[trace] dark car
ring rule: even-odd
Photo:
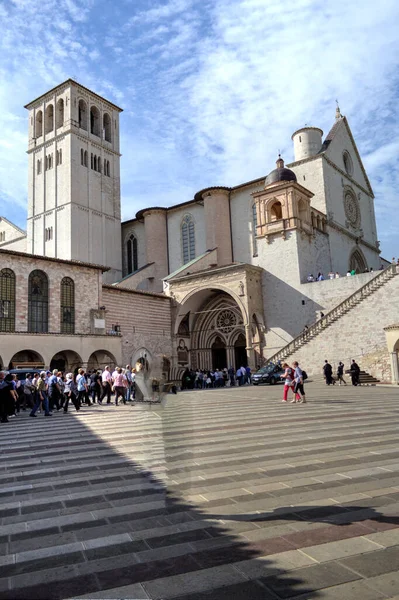
[[[31,374],[33,377],[34,373],[39,373],[46,369],[40,368],[32,369],[21,368],[17,369],[11,369],[6,372],[10,374],[15,374],[17,375],[17,379],[21,381],[23,383],[26,379],[27,374]]]
[[[256,372],[252,377],[252,383],[255,385],[266,383],[273,385],[274,384],[282,382],[281,375],[285,374],[284,373],[284,369],[278,365],[270,364],[263,367]]]

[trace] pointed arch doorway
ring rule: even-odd
[[[236,371],[239,367],[248,365],[248,360],[246,348],[246,339],[244,335],[240,334],[234,344],[234,349],[235,365]]]
[[[227,357],[226,344],[223,339],[219,336],[217,336],[211,347],[212,357],[212,365],[213,369],[217,369],[221,370],[227,367]]]

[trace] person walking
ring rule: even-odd
[[[37,378],[36,389],[37,394],[36,397],[36,401],[34,406],[29,416],[32,417],[37,417],[36,413],[42,402],[44,409],[44,416],[52,416],[52,414],[49,410],[49,403],[47,393],[47,386],[45,382],[46,376],[46,372],[42,371],[38,379]]]
[[[91,374],[90,377],[90,384],[89,384],[92,403],[95,404],[96,400],[96,396],[98,402],[100,401],[101,393],[101,374],[97,371],[94,370]]]
[[[78,369],[78,374],[76,378],[76,382],[78,394],[78,402],[81,407],[82,403],[86,400],[87,386],[85,375],[85,372],[83,368]]]
[[[109,366],[106,366],[102,374],[102,384],[103,390],[101,396],[99,400],[99,404],[102,404],[103,399],[107,396],[107,404],[111,404],[111,394],[112,390],[111,389],[112,379],[110,371]]]
[[[335,382],[332,375],[332,367],[326,358],[325,363],[323,369],[324,375],[326,382],[327,385],[333,385],[336,383]]]
[[[13,400],[12,395],[13,386],[6,379],[6,374],[4,371],[0,371],[0,423],[7,423],[9,422],[8,418],[12,404]]]
[[[122,372],[122,368],[116,368],[116,374],[113,379],[114,388],[115,392],[115,404],[118,405],[118,401],[119,395],[126,406],[125,390],[127,385],[127,380],[125,376]]]
[[[65,378],[64,393],[64,401],[63,406],[65,415],[68,411],[68,406],[70,399],[75,407],[76,411],[80,411],[80,404],[78,400],[77,393],[78,395],[76,383],[74,382],[74,378],[73,373],[68,373]]]
[[[281,375],[281,378],[285,380],[284,383],[284,387],[283,398],[282,402],[287,402],[288,391],[290,390],[294,391],[294,369],[291,368],[288,364],[289,363],[285,363],[282,365],[285,370],[283,375]]]
[[[60,409],[60,387],[58,381],[58,369],[54,369],[51,376],[49,377],[48,382],[49,409],[53,411],[54,407],[58,410]]]
[[[292,403],[306,403],[306,397],[304,389],[304,374],[297,361],[293,362],[294,374],[294,379],[295,383],[294,388],[295,397]]]
[[[132,387],[132,374],[130,365],[126,365],[125,373],[126,381],[127,379],[126,396],[126,401],[129,402],[131,397]]]
[[[339,385],[341,385],[341,381],[345,386],[347,385],[346,382],[343,377],[344,371],[344,364],[340,361],[337,368],[337,380],[339,381]]]
[[[355,359],[352,359],[351,367],[350,368],[350,373],[353,387],[359,385],[360,368],[356,362]]]

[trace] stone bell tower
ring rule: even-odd
[[[29,163],[27,251],[34,254],[100,264],[107,266],[111,269],[104,276],[105,281],[112,283],[121,278],[121,238],[119,120],[120,108],[74,81],[69,79],[25,106],[29,112],[29,142],[28,149]]]

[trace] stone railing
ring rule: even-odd
[[[373,293],[398,273],[396,265],[391,265],[382,271],[351,295],[327,313],[320,319],[296,337],[284,347],[268,358],[268,362],[276,362],[279,360],[283,360],[292,354],[324,330],[339,318],[350,310],[364,299]]]

